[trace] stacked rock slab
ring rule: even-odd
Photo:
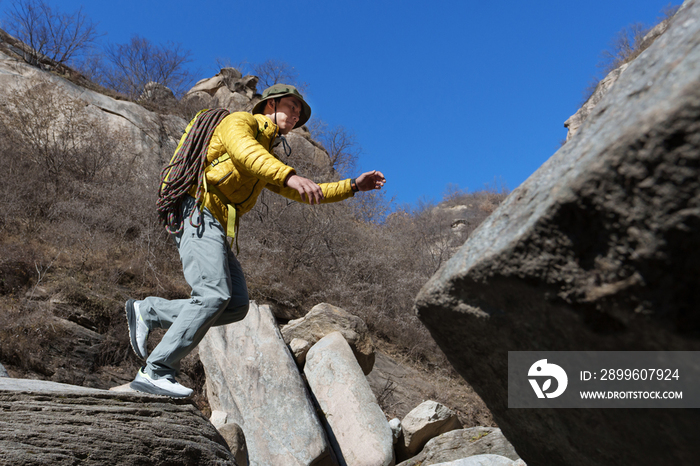
[[[402,460],[411,457],[420,452],[427,442],[433,438],[450,431],[461,428],[461,424],[456,414],[451,410],[445,406],[437,402],[431,400],[427,400],[409,412],[401,422],[401,426],[402,434],[396,446],[397,459]]]
[[[357,362],[349,345],[340,332],[334,332],[319,340],[309,351],[304,369],[309,385],[324,415],[330,439],[340,465],[367,466],[394,466],[394,460],[392,431],[362,371]]]
[[[700,350],[700,288],[697,281],[700,274],[700,1],[686,1],[664,34],[634,60],[580,128],[577,134],[520,187],[475,231],[459,252],[424,286],[416,300],[416,311],[454,366],[485,401],[503,431],[527,464],[568,465],[649,464],[694,464],[700,456],[700,445],[695,434],[700,418],[699,410],[629,409],[544,410],[507,408],[507,351],[630,350]]]
[[[527,466],[522,460],[513,461],[508,458],[502,456],[489,454],[479,455],[448,462],[434,464],[434,466]],[[425,466],[433,463],[425,463]]]
[[[398,466],[424,466],[445,463],[475,456],[490,454],[508,458],[512,461],[518,460],[519,456],[513,447],[504,436],[500,428],[484,427],[473,427],[466,429],[458,429],[443,434],[430,440],[419,454],[397,465]]]
[[[58,465],[174,464],[223,465],[237,465],[223,438],[190,402],[142,394],[120,393],[44,381],[6,378],[0,378],[0,464],[7,465],[43,464]]]
[[[323,429],[296,365],[277,328],[275,320],[268,306],[259,306],[251,301],[249,313],[243,321],[225,326],[211,328],[199,346],[199,354],[205,370],[207,394],[212,410],[225,411],[231,418],[227,421],[238,424],[244,431],[250,466],[277,465],[333,465],[331,451]]]
[[[315,306],[302,318],[290,321],[281,330],[284,340],[289,344],[295,339],[303,340],[311,344],[315,343],[332,332],[340,331],[345,339],[350,345],[365,375],[369,374],[373,367],[375,359],[374,345],[365,322],[360,318],[349,313],[341,308],[326,303],[322,303]]]

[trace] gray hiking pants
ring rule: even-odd
[[[186,281],[192,288],[191,297],[187,299],[168,300],[157,297],[148,297],[139,303],[139,309],[149,329],[161,328],[168,329],[161,341],[147,359],[146,371],[153,378],[178,375],[180,367],[180,361],[196,347],[210,327],[224,325],[242,320],[248,312],[249,301],[247,288],[240,264],[228,244],[225,230],[206,208],[202,210],[203,218],[202,225],[195,229],[189,222],[190,211],[196,208],[194,199],[188,195],[182,206],[184,222],[183,232],[175,237],[181,260]],[[195,211],[195,220],[199,217]]]

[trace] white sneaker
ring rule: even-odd
[[[144,370],[143,366],[137,374],[133,382],[131,382],[130,387],[135,390],[148,393],[176,398],[185,398],[191,395],[193,390],[183,386],[173,379],[168,377],[164,378],[154,379],[147,374]]]
[[[148,356],[147,347],[147,341],[149,333],[149,329],[142,316],[139,310],[139,302],[132,299],[130,299],[126,302],[125,309],[130,336],[130,340],[132,348],[138,357],[145,360]]]

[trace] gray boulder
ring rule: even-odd
[[[315,306],[302,318],[291,321],[281,329],[282,336],[288,344],[295,338],[301,339],[313,344],[332,332],[339,331],[350,345],[365,375],[371,372],[375,358],[374,345],[366,325],[362,319],[349,313],[341,308],[326,303],[322,303]]]
[[[0,362],[0,377],[9,377],[9,375],[3,365]]]
[[[227,423],[218,428],[219,433],[221,434],[235,458],[238,466],[249,466],[247,446],[242,428],[238,424],[232,423]]]
[[[422,403],[407,414],[401,422],[402,437],[397,445],[396,452],[398,459],[402,460],[413,456],[419,452],[429,440],[442,434],[462,427],[457,415],[451,410],[445,406],[432,400],[429,400]]]
[[[182,100],[184,104],[199,108],[225,108],[232,112],[241,111],[250,111],[255,103],[251,101],[256,94],[256,89],[258,78],[254,76],[243,76],[239,71],[233,68],[224,68],[214,77],[201,80],[191,89],[185,95]]]
[[[190,402],[143,394],[126,394],[44,381],[0,378],[0,464],[14,465],[45,464],[57,465],[154,464],[236,465],[235,460],[222,437]]]
[[[211,414],[210,421],[215,428],[219,431],[231,450],[239,466],[248,466],[248,455],[244,432],[240,426],[234,422],[226,412],[214,410]]]
[[[548,410],[507,408],[508,352],[530,350],[562,351],[577,350],[597,351],[700,350],[700,304],[700,161],[700,2],[687,1],[661,37],[631,63],[574,136],[535,173],[517,188],[422,289],[415,302],[417,313],[453,365],[484,400],[507,437],[527,463],[557,465],[624,464],[692,464],[700,454],[700,446],[691,433],[700,420],[698,410],[630,409]]]
[[[458,460],[478,455],[495,455],[508,458],[511,462],[520,458],[513,447],[504,436],[500,428],[484,427],[474,427],[472,428],[454,430],[443,434],[430,440],[419,454],[399,464],[398,466],[425,466]]]
[[[340,332],[333,332],[318,341],[309,351],[304,371],[309,385],[325,418],[330,439],[340,465],[394,466],[394,460],[392,431],[372,392],[366,379],[353,354],[349,345]]]
[[[251,301],[249,313],[243,321],[225,326],[211,328],[199,346],[199,355],[205,369],[207,395],[213,411],[223,411],[228,414],[227,423],[236,423],[241,427],[245,435],[250,465],[289,465],[332,464],[330,447],[298,369],[281,336],[268,306],[260,306]]]
[[[293,338],[289,344],[289,348],[294,357],[297,364],[301,367],[303,367],[307,354],[312,345],[311,343],[305,340],[297,338]]]
[[[436,464],[435,466],[527,466],[521,461],[513,461],[503,456],[488,454],[483,455],[478,455],[449,462]]]

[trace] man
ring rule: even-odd
[[[193,392],[175,380],[180,368],[180,361],[196,347],[211,326],[224,325],[242,320],[248,312],[249,297],[241,266],[233,253],[227,236],[234,236],[239,216],[251,210],[263,188],[297,201],[312,204],[341,201],[353,196],[355,192],[381,189],[385,182],[383,174],[377,171],[362,174],[358,178],[320,184],[296,174],[294,169],[284,164],[271,153],[276,138],[304,125],[311,115],[311,109],[295,87],[280,84],[267,88],[251,113],[238,112],[228,115],[216,126],[207,149],[206,190],[202,198],[201,225],[195,226],[188,219],[197,207],[195,200],[196,185],[182,203],[183,231],[175,235],[185,277],[192,290],[190,299],[170,300],[151,296],[141,301],[128,300],[125,307],[132,346],[138,357],[147,360],[130,386],[135,390],[173,397],[187,397]],[[148,356],[146,346],[149,332],[157,327],[168,330],[152,353]]]

